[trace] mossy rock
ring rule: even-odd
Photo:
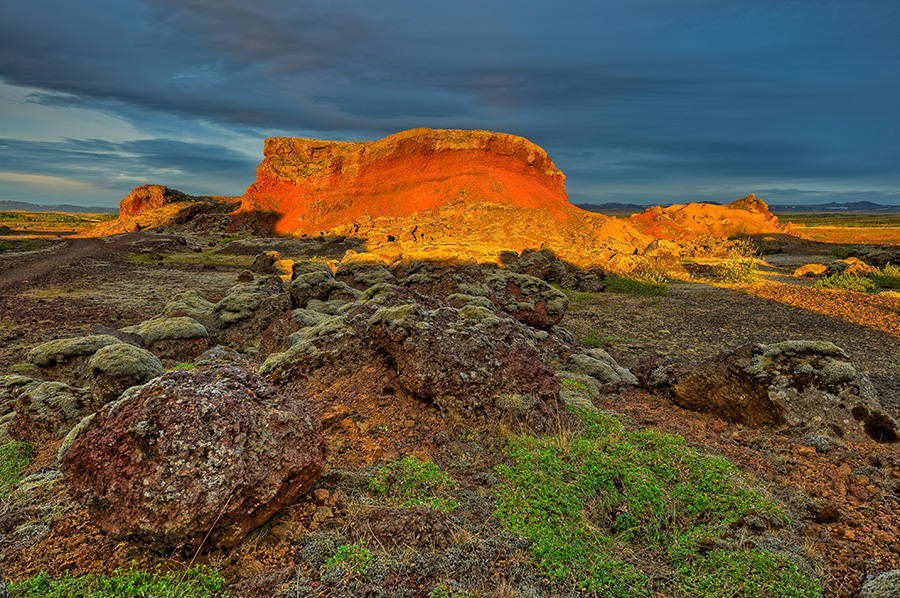
[[[172,299],[167,303],[163,311],[163,315],[169,315],[180,312],[197,320],[202,320],[214,312],[215,304],[206,300],[195,290],[191,290],[174,295]]]
[[[28,353],[27,360],[41,367],[49,367],[59,363],[64,363],[74,357],[92,355],[103,347],[122,342],[111,335],[92,335],[90,336],[61,339],[46,342],[34,348]]]
[[[149,345],[160,341],[169,340],[203,338],[207,337],[208,333],[205,327],[195,319],[187,316],[179,317],[168,317],[158,316],[134,326],[127,327],[120,330],[123,332],[138,334],[145,343]]]

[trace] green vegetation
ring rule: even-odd
[[[845,259],[849,257],[852,252],[852,248],[844,246],[835,246],[830,249],[830,253],[837,259]]]
[[[889,264],[868,276],[879,288],[896,289],[900,288],[900,268]]]
[[[873,272],[865,275],[857,275],[844,272],[822,277],[813,284],[814,288],[825,289],[834,289],[861,292],[873,291],[879,288],[894,289],[900,288],[900,268],[889,264]]]
[[[562,378],[561,381],[562,386],[581,390],[587,394],[591,394],[590,388],[585,384],[576,380],[571,379],[567,378]]]
[[[12,246],[8,243],[4,241],[0,241],[0,253],[11,250]]]
[[[28,362],[23,362],[10,366],[10,369],[15,372],[19,373],[33,369],[36,367],[35,364]]]
[[[584,347],[591,348],[597,348],[602,346],[602,340],[599,336],[597,332],[589,328],[585,334],[582,339],[582,343]]]
[[[423,505],[446,512],[454,510],[457,504],[454,500],[440,497],[437,494],[454,488],[456,484],[449,476],[430,460],[420,461],[412,455],[391,463],[381,469],[369,482],[369,488],[376,493],[397,502],[403,507]]]
[[[183,362],[176,365],[171,369],[176,370],[184,370],[189,371],[195,369],[196,365],[190,362]]]
[[[120,598],[124,597],[143,598],[202,598],[220,595],[225,583],[218,572],[199,566],[195,566],[183,572],[151,573],[136,571],[127,572],[117,569],[111,576],[89,575],[74,578],[67,576],[51,580],[47,574],[43,572],[30,579],[9,585],[9,598]]]
[[[784,524],[787,520],[774,504],[758,492],[748,488],[738,470],[724,459],[703,455],[686,446],[683,438],[650,430],[630,430],[620,417],[599,412],[582,412],[579,430],[550,437],[520,436],[511,438],[507,450],[511,463],[497,468],[506,480],[496,489],[497,515],[511,530],[532,540],[532,554],[541,570],[560,586],[577,587],[596,596],[623,597],[673,596],[746,597],[821,597],[821,589],[781,555],[759,550],[744,550],[726,536],[730,527],[749,515]]]
[[[433,589],[429,595],[429,598],[475,598],[476,596],[475,592],[467,591],[455,592],[445,584],[441,584]]]
[[[11,492],[12,488],[18,483],[31,462],[33,455],[33,451],[30,445],[25,442],[13,442],[0,446],[0,502],[5,502]]]
[[[721,277],[724,281],[731,283],[751,283],[757,281],[757,264],[754,259],[731,256],[728,260],[721,264],[716,269],[716,274]]]
[[[669,276],[664,269],[653,266],[645,265],[634,270],[627,275],[611,274],[603,281],[607,291],[617,292],[635,295],[651,296],[666,295],[668,291]]]
[[[372,553],[366,548],[362,542],[353,543],[340,546],[335,554],[324,563],[327,569],[338,565],[342,565],[355,571],[359,574],[364,573],[373,559]]]
[[[102,214],[68,214],[53,212],[0,211],[0,225],[7,226],[13,229],[41,228],[46,229],[67,229],[91,227],[105,221],[113,220],[118,217],[118,213]]]

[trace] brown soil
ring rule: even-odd
[[[135,561],[141,566],[182,567],[190,561],[208,563],[222,572],[237,595],[264,595],[290,577],[319,575],[303,558],[304,541],[283,530],[293,530],[301,537],[329,532],[344,533],[360,506],[373,500],[356,480],[378,465],[411,453],[433,459],[460,481],[463,497],[453,536],[458,543],[489,526],[492,505],[487,480],[500,457],[494,430],[468,428],[443,421],[433,407],[405,394],[386,391],[376,400],[359,401],[349,387],[343,399],[317,405],[329,444],[329,471],[316,488],[236,549],[196,556],[152,552],[137,544],[106,538],[90,525],[85,513],[63,496],[49,496],[33,519],[54,511],[49,528],[32,541],[0,540],[0,562],[8,579],[19,580],[46,569],[51,575],[107,572]],[[900,451],[896,445],[860,445],[837,441],[826,453],[809,446],[797,432],[747,428],[681,409],[637,389],[600,397],[596,406],[629,414],[637,424],[684,435],[695,447],[724,456],[761,481],[794,511],[796,540],[814,561],[822,562],[821,575],[830,596],[854,597],[867,576],[900,566]],[[637,297],[610,293],[573,303],[562,324],[580,338],[593,330],[613,357],[626,367],[655,352],[696,360],[745,343],[803,339],[829,340],[846,350],[875,383],[886,409],[900,418],[900,299],[841,292],[820,292],[802,285],[768,281],[739,288],[690,281],[675,283],[666,297]],[[110,239],[63,239],[38,252],[0,254],[0,372],[34,373],[22,365],[29,348],[49,339],[89,333],[95,324],[118,327],[154,316],[171,295],[194,287],[209,300],[219,299],[252,257],[227,261],[214,258],[218,245],[207,240],[135,232]],[[523,564],[522,547],[510,547],[490,565],[491,575],[524,578],[534,573]],[[50,446],[34,461],[33,472],[51,461],[56,447]],[[428,578],[404,580],[428,593]],[[797,260],[826,254],[816,244]],[[186,257],[181,261],[153,259],[175,252]],[[8,530],[10,513],[0,513],[0,530]],[[783,281],[788,270],[771,270]],[[198,263],[186,263],[191,254],[200,256]]]

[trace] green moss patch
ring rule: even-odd
[[[729,533],[745,517],[754,517],[783,526],[788,520],[770,500],[748,486],[741,474],[724,459],[704,455],[686,446],[682,437],[646,430],[629,430],[620,417],[600,412],[582,412],[580,428],[576,432],[551,437],[521,436],[511,438],[507,450],[511,463],[497,468],[506,480],[496,488],[497,515],[510,530],[532,540],[532,554],[543,573],[560,586],[574,586],[594,596],[625,597],[675,596],[780,596],[809,597],[822,595],[818,585],[802,576],[797,568],[782,555],[758,550],[743,550],[729,539]]]

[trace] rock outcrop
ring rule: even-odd
[[[778,218],[770,212],[767,205],[752,194],[725,205],[699,203],[679,204],[664,208],[659,206],[648,207],[643,213],[634,215],[626,219],[643,233],[659,239],[680,239],[694,235],[702,235],[731,238],[737,236],[764,233],[782,233],[790,231],[779,225]]]
[[[340,142],[292,138],[270,138],[265,141],[264,160],[257,170],[257,180],[242,197],[242,212],[278,213],[275,233],[313,234],[368,216],[398,217],[434,210],[454,201],[484,201],[518,207],[547,210],[550,217],[564,217],[570,209],[564,189],[564,176],[540,147],[520,137],[484,131],[414,129],[395,134],[376,142]]]
[[[284,396],[256,374],[242,368],[225,366],[196,372],[174,371],[139,389],[130,391],[111,407],[98,413],[89,424],[78,430],[60,461],[70,493],[87,508],[101,529],[116,537],[143,539],[164,547],[209,548],[235,546],[251,531],[312,486],[323,470],[325,448],[318,422],[312,419],[302,402]]]
[[[268,232],[296,235],[340,235],[365,240],[369,251],[385,256],[450,262],[465,259],[494,262],[502,249],[519,250],[545,243],[576,263],[601,262],[615,251],[630,255],[653,241],[626,222],[577,209],[567,202],[563,174],[556,168],[544,150],[522,137],[485,131],[415,129],[398,133],[375,142],[339,142],[290,138],[269,138],[265,144],[265,158],[257,170],[257,181],[243,194],[239,218],[253,218],[266,225]]]
[[[148,228],[172,224],[184,224],[204,214],[227,214],[238,207],[238,203],[232,198],[204,196],[192,196],[163,185],[141,185],[130,192],[119,204],[119,217],[115,220],[100,224],[91,230],[91,236],[105,236],[138,231]]]
[[[844,351],[830,342],[793,340],[769,345],[751,344],[720,354],[694,365],[670,361],[660,357],[647,359],[638,368],[638,377],[648,390],[667,393],[675,403],[688,409],[716,414],[726,420],[757,426],[768,425],[815,428],[855,442],[897,443],[900,438],[900,426],[880,405],[873,386],[864,372],[858,371]]]

